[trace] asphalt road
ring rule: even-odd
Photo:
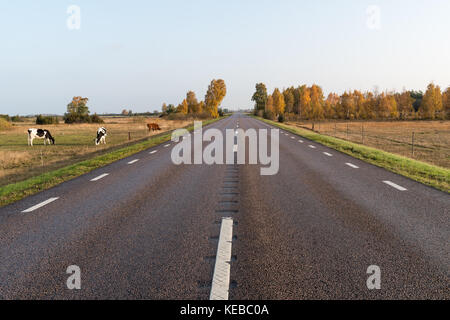
[[[273,176],[260,176],[260,165],[173,165],[170,156],[174,143],[160,145],[0,209],[0,299],[209,299],[217,262],[222,217],[232,217],[232,236],[229,289],[229,299],[263,299],[449,299],[450,244],[450,199],[449,195],[294,135],[280,132],[280,172]],[[268,129],[266,123],[238,114],[210,126],[220,130],[242,128]],[[66,270],[72,264],[81,268],[81,290],[69,290],[66,285],[68,275]],[[367,268],[372,265],[380,266],[381,274],[381,290],[367,289]],[[44,202],[43,206],[30,210]]]

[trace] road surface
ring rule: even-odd
[[[234,300],[273,299],[449,299],[450,244],[449,195],[289,133],[279,132],[280,158],[279,174],[272,176],[260,176],[260,165],[173,165],[170,155],[175,143],[165,143],[0,209],[0,299],[210,299],[213,295]],[[210,126],[220,130],[242,128],[268,129],[268,125],[245,115],[235,114]],[[65,270],[72,265],[79,266],[81,271],[81,290],[68,290],[66,283],[69,276]],[[367,286],[367,268],[374,265],[381,269],[381,290],[369,290]]]

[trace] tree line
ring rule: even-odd
[[[223,110],[219,108],[219,107],[226,95],[226,85],[224,80],[220,79],[216,80],[212,80],[205,95],[204,101],[198,101],[196,94],[192,91],[187,92],[185,99],[176,107],[172,104],[167,105],[166,103],[163,104],[162,109],[163,114],[166,115],[174,114],[187,115],[200,116],[216,118],[223,115]]]
[[[292,119],[314,120],[333,119],[356,120],[390,120],[427,119],[431,120],[438,119],[450,119],[450,86],[443,93],[440,87],[432,83],[428,85],[426,92],[418,91],[388,92],[362,92],[357,90],[345,92],[341,95],[331,93],[325,98],[322,88],[315,84],[309,87],[305,85],[287,88],[282,91],[276,88],[270,96],[264,83],[258,83],[252,99],[255,103],[254,114],[269,119],[283,121],[287,118]]]

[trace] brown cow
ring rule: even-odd
[[[161,130],[160,126],[156,123],[147,123],[147,125],[149,132],[154,131],[156,131]]]

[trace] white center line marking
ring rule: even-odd
[[[359,167],[351,163],[346,163],[346,165],[352,168],[356,169],[360,168]]]
[[[53,197],[55,198],[51,198],[32,207],[21,212],[24,213],[28,213],[36,210],[50,203],[59,199],[59,197]]]
[[[393,187],[398,190],[403,191],[407,191],[407,189],[394,183],[390,181],[382,181],[386,184],[392,187]]]
[[[327,152],[322,152],[327,156],[332,157],[333,155]]]
[[[129,164],[130,164],[130,165],[135,163],[139,161],[139,159],[134,159],[136,160],[133,160],[127,163]]]
[[[312,145],[309,145],[310,148],[315,149],[316,149],[316,147]]]
[[[92,182],[98,181],[99,180],[109,175],[109,173],[105,173],[97,177],[90,180]]]
[[[223,218],[222,220],[218,246],[215,265],[211,291],[210,296],[210,300],[228,300],[229,296],[229,292],[231,261],[232,245],[233,223],[233,218]]]
[[[154,154],[158,151],[156,150],[153,151],[148,154]]]

